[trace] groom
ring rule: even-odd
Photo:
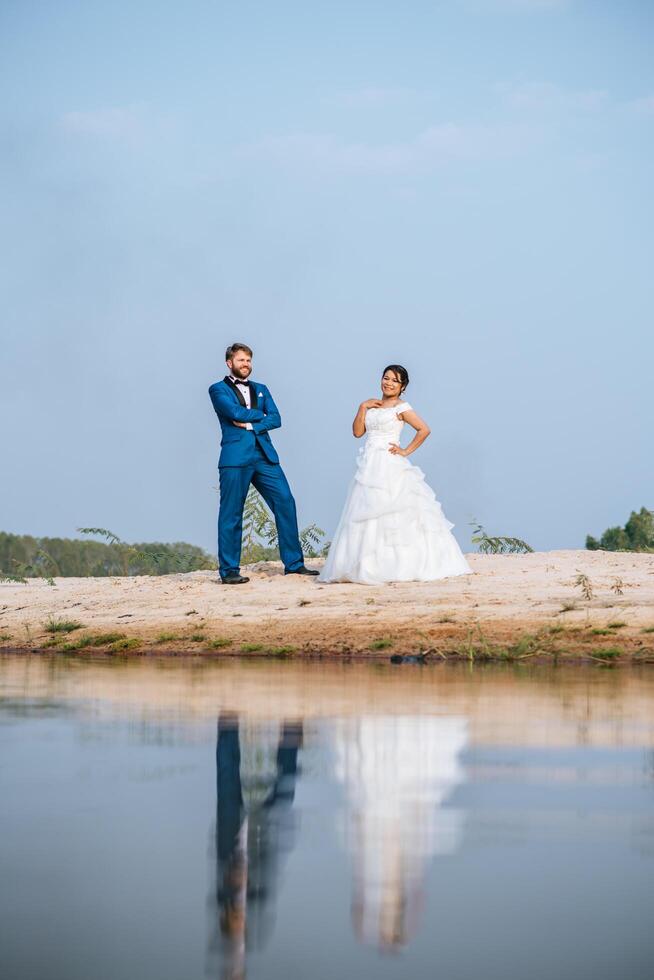
[[[306,569],[299,539],[295,503],[268,431],[281,426],[280,414],[267,387],[250,381],[253,352],[246,344],[234,343],[226,350],[226,361],[229,373],[224,379],[211,385],[208,391],[222,429],[221,452],[219,461],[220,497],[218,524],[219,575],[223,584],[240,584],[248,582],[248,578],[240,575],[240,565],[243,509],[250,484],[255,487],[273,512],[278,532],[279,548],[286,574],[319,575],[317,571]]]

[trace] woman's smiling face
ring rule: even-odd
[[[399,397],[401,393],[402,384],[394,371],[387,370],[382,377],[381,386],[382,393],[385,398]]]

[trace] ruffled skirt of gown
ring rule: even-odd
[[[432,489],[427,485],[422,469],[411,464],[407,458],[389,453],[387,439],[377,443],[373,438],[359,451],[356,474],[350,486],[343,511],[319,580],[323,582],[351,582],[371,585],[396,581],[430,581],[472,572],[451,531],[453,524],[446,519]]]

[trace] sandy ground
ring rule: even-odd
[[[53,587],[44,580],[0,584],[0,646],[5,652],[53,648],[72,653],[76,643],[80,652],[239,654],[290,656],[330,655],[383,657],[429,650],[432,657],[505,658],[597,657],[610,660],[654,662],[654,555],[576,551],[556,551],[524,555],[468,556],[473,575],[428,583],[398,583],[377,587],[348,584],[326,585],[299,576],[284,576],[279,563],[261,563],[245,570],[252,578],[246,586],[226,587],[217,584],[215,573],[204,572],[156,577],[106,578],[58,578]],[[81,626],[67,634],[47,632],[47,622],[60,619],[76,620]],[[585,598],[575,579],[582,572],[591,582],[592,598]],[[102,634],[114,634],[101,643]]]

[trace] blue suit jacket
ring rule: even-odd
[[[240,467],[254,464],[258,458],[257,443],[270,463],[279,463],[279,458],[268,432],[281,426],[281,418],[275,402],[266,386],[249,380],[252,409],[247,409],[242,393],[226,378],[211,385],[209,389],[209,394],[220,423],[222,433],[219,467],[232,466]],[[252,423],[252,430],[233,425],[234,421]]]

